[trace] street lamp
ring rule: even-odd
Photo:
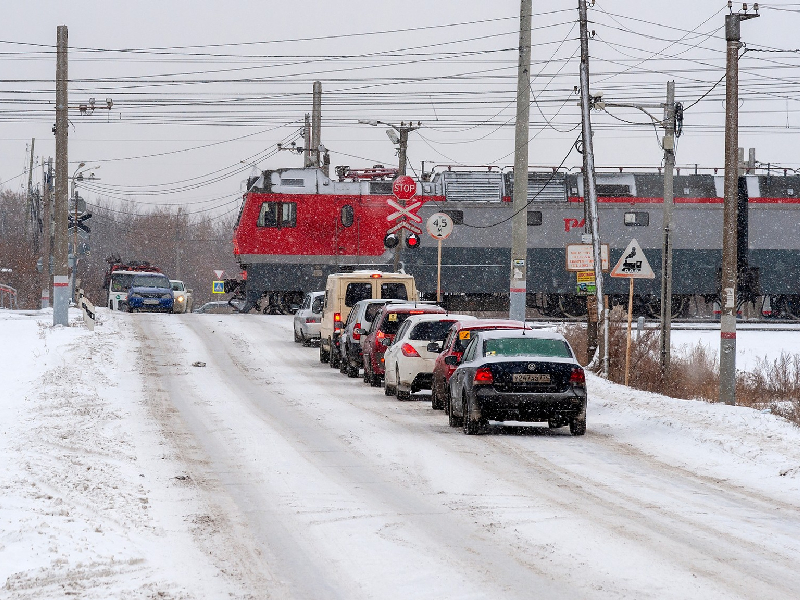
[[[398,146],[398,175],[402,176],[406,174],[408,135],[411,132],[421,127],[419,120],[415,127],[410,121],[406,126],[405,122],[401,122],[399,126],[377,120],[365,120],[359,119],[357,123],[373,126],[384,125],[392,128],[385,131],[387,135],[394,145]]]

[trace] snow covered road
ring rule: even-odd
[[[131,315],[100,310],[101,323],[93,334],[82,328],[75,314],[70,328],[52,328],[50,313],[0,311],[0,375],[5,387],[0,399],[0,599],[39,600],[69,596],[85,599],[363,599],[522,598],[651,599],[796,598],[800,585],[800,430],[775,416],[745,408],[670,399],[589,378],[588,434],[572,438],[567,430],[492,424],[487,435],[464,436],[422,397],[403,403],[319,363],[317,350],[292,343],[291,318],[250,315]]]
[[[422,401],[402,403],[318,363],[317,351],[291,342],[291,319],[276,317],[190,315],[174,318],[140,314],[134,321],[151,377],[148,384],[168,418],[166,425],[184,433],[174,438],[186,455],[199,457],[189,469],[190,478],[205,485],[233,546],[221,554],[257,557],[260,564],[249,563],[250,574],[267,579],[269,589],[253,593],[289,598],[530,598],[533,589],[537,598],[790,598],[800,590],[800,523],[796,479],[775,473],[768,486],[758,486],[759,463],[734,449],[718,456],[718,441],[700,439],[689,421],[675,436],[675,447],[670,447],[663,420],[691,414],[668,405],[637,416],[631,406],[618,406],[620,387],[590,380],[589,434],[580,439],[539,427],[492,427],[491,433],[474,439],[449,428],[444,417]],[[724,426],[725,409],[700,430]],[[649,449],[638,433],[649,424],[654,432]],[[790,453],[776,459],[800,467],[800,457]],[[691,403],[703,419],[710,405]],[[709,445],[708,461],[694,454]],[[629,419],[617,436],[613,426]]]

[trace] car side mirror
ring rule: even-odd
[[[353,333],[357,335],[366,335],[367,333],[367,331],[365,329],[361,328],[354,328]]]
[[[189,294],[193,294],[193,290],[192,289],[188,289],[187,292]]]
[[[437,353],[441,353],[443,342],[433,341],[429,342],[426,348],[427,352]]]
[[[458,366],[458,365],[460,361],[458,357],[454,355],[450,355],[445,357],[444,361],[446,365],[453,366]]]

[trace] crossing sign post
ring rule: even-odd
[[[655,275],[645,255],[636,239],[633,239],[626,248],[615,266],[610,273],[610,277],[625,278],[630,278],[628,310],[626,350],[625,375],[625,386],[629,384],[629,372],[631,340],[632,309],[634,289],[634,279],[654,279]]]

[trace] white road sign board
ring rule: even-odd
[[[592,244],[569,244],[566,249],[566,269],[569,271],[589,271],[594,269],[593,248]],[[602,271],[608,271],[609,267],[609,248],[608,244],[601,244]]]
[[[428,218],[426,224],[426,228],[429,234],[434,238],[438,240],[442,240],[445,239],[451,235],[453,231],[454,225],[452,218],[448,215],[444,213],[435,213]]]
[[[654,279],[655,275],[644,253],[636,240],[637,239],[633,239],[626,248],[615,267],[611,271],[610,276],[615,277],[637,279]]]
[[[214,273],[217,279],[222,279],[224,272],[223,270],[214,270]]]

